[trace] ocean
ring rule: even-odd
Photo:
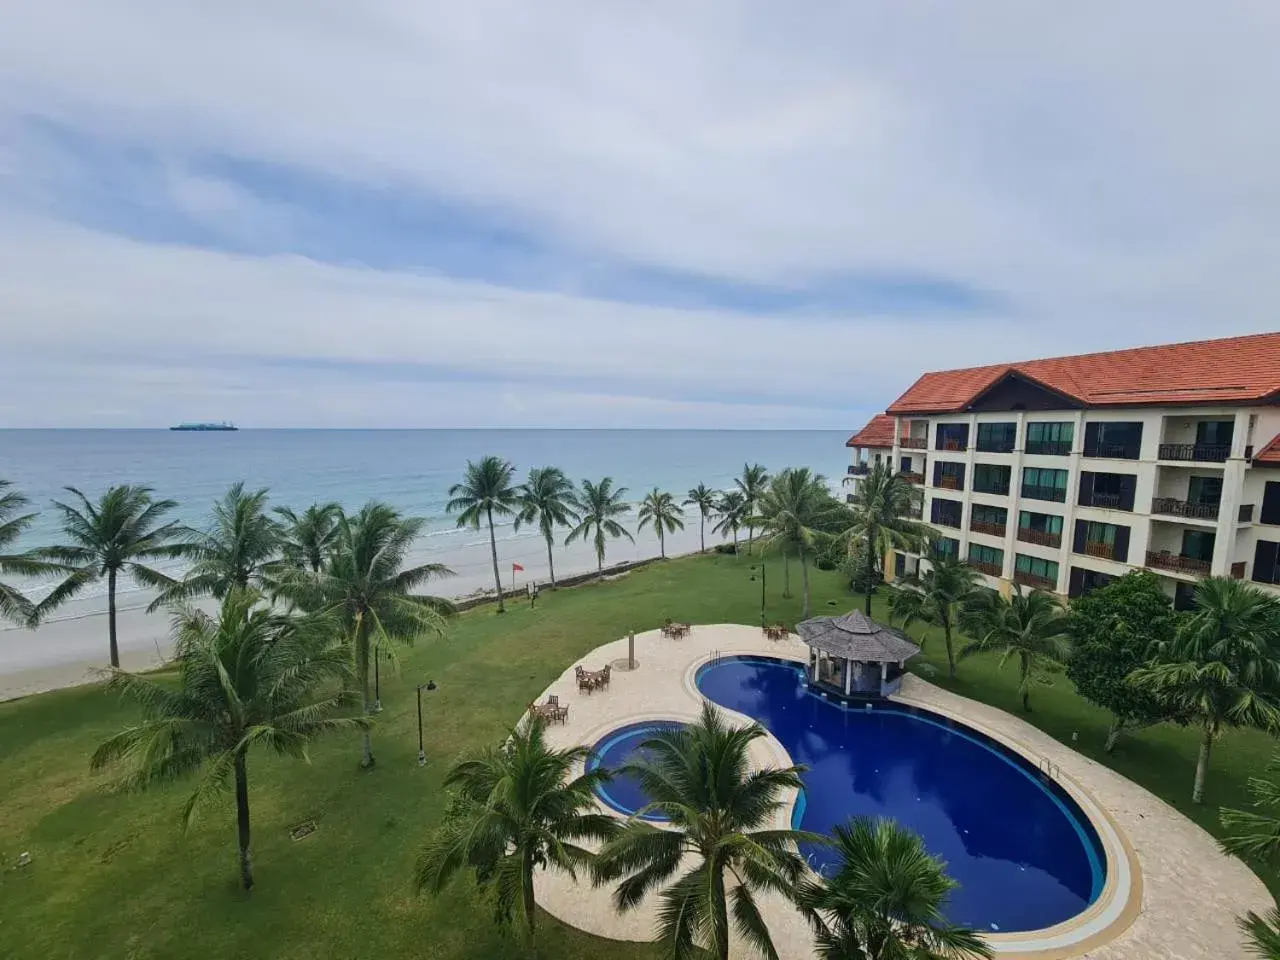
[[[459,529],[445,510],[449,486],[461,480],[467,462],[492,453],[512,461],[521,480],[531,466],[559,465],[575,482],[609,476],[636,502],[654,486],[682,497],[700,481],[718,490],[729,487],[746,462],[762,463],[772,470],[805,465],[826,476],[835,488],[846,470],[845,432],[833,431],[526,430],[245,430],[234,432],[175,432],[167,430],[0,430],[0,477],[12,481],[42,512],[17,548],[60,542],[57,516],[47,508],[50,499],[66,499],[65,485],[76,486],[92,499],[109,486],[122,483],[145,484],[179,504],[172,517],[199,528],[206,523],[210,508],[234,481],[269,489],[272,506],[300,507],[331,500],[353,509],[370,500],[381,500],[428,522],[415,550],[414,560],[446,563],[457,575],[431,586],[440,595],[462,596],[493,584],[486,530]],[[514,562],[524,566],[515,583],[547,579],[545,545],[535,528],[513,532],[509,518],[498,529],[500,570],[509,585]],[[46,626],[32,634],[21,630],[0,645],[0,670],[64,658],[45,643],[12,644],[13,636],[52,639],[54,631]],[[627,524],[637,542],[609,541],[605,564],[656,556],[659,548],[651,529],[636,533],[634,514]],[[100,584],[56,614],[58,620],[89,618],[105,610],[104,585]],[[556,575],[595,569],[591,550],[577,545],[556,550]],[[667,538],[668,555],[698,549],[697,509],[686,508],[686,530]],[[123,609],[139,609],[149,601],[147,593],[129,581],[120,586],[119,603]],[[49,585],[33,584],[29,592],[39,597]],[[719,540],[707,528],[708,547]]]

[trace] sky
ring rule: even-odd
[[[155,427],[186,419],[230,419],[249,427],[698,427],[857,428],[930,369],[1280,329],[1280,114],[1273,102],[1280,85],[1280,5],[1271,0],[860,2],[538,0],[219,0],[22,0],[0,5],[0,427]]]

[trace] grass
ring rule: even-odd
[[[665,617],[701,622],[758,622],[760,592],[746,559],[715,556],[658,563],[613,582],[542,594],[535,609],[515,603],[503,617],[484,606],[460,616],[446,639],[402,651],[399,676],[383,676],[381,713],[375,733],[376,770],[360,771],[358,737],[345,737],[317,743],[310,765],[255,754],[249,764],[257,887],[247,896],[236,885],[235,834],[231,802],[184,834],[177,819],[186,783],[133,795],[114,794],[88,772],[88,756],[99,741],[131,720],[130,712],[96,688],[80,688],[0,704],[0,941],[14,958],[278,958],[421,957],[449,960],[534,956],[534,951],[494,928],[488,908],[464,882],[437,899],[414,897],[409,878],[418,847],[443,812],[442,775],[456,754],[495,740],[566,665],[603,642],[659,625]],[[1245,781],[1262,770],[1274,744],[1261,734],[1231,731],[1215,751],[1205,806],[1189,802],[1196,745],[1195,733],[1170,727],[1143,731],[1108,756],[1100,752],[1108,718],[1082,701],[1062,678],[1054,687],[1036,687],[1029,721],[1078,749],[1138,781],[1217,834],[1217,804],[1246,804]],[[930,679],[1017,714],[1016,677],[985,657],[964,662],[957,682],[947,683],[941,638],[930,635],[925,661],[937,670]],[[648,945],[604,943],[542,916],[538,954],[576,960],[608,955],[624,960],[656,956]],[[814,613],[843,611],[858,603],[831,573],[813,573]],[[780,600],[781,562],[769,562],[769,619],[797,620],[800,600]],[[440,688],[423,696],[429,766],[418,769],[415,685],[429,679]],[[288,828],[309,817],[318,821],[317,833],[291,842]],[[23,850],[34,857],[29,867],[15,866]]]

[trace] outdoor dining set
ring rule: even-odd
[[[763,631],[766,638],[772,641],[778,641],[785,640],[789,634],[789,629],[785,624],[779,623],[763,627]]]
[[[661,629],[662,636],[672,639],[682,639],[690,634],[693,625],[686,623],[674,622],[668,618]]]
[[[548,722],[566,723],[568,718],[569,706],[560,704],[558,695],[549,695],[546,702],[542,704],[530,703],[530,713],[534,716]]]

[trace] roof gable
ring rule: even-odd
[[[879,448],[892,448],[896,429],[896,419],[886,414],[877,414],[859,431],[846,442],[846,447]]]

